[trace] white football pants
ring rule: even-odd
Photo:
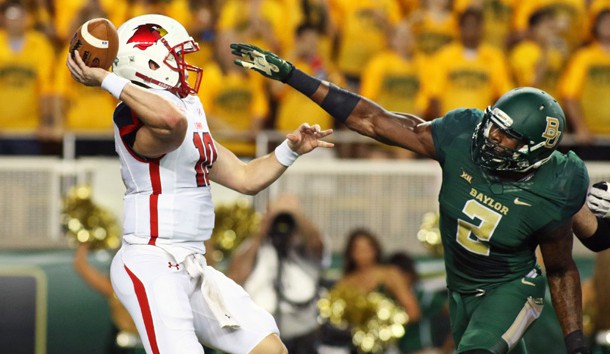
[[[237,284],[220,272],[208,266],[203,267],[206,280],[213,281],[214,297],[222,299],[226,309],[240,326],[223,328],[202,294],[201,282],[191,277],[187,271],[185,263],[176,263],[174,257],[159,247],[147,245],[123,245],[113,259],[111,267],[111,278],[114,291],[133,318],[147,353],[152,354],[200,354],[204,353],[201,343],[228,353],[238,354],[250,352],[258,343],[271,333],[280,333],[272,316],[254,303],[246,292]]]

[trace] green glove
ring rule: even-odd
[[[230,45],[233,54],[243,59],[234,59],[234,63],[245,68],[254,70],[269,78],[283,82],[285,82],[294,68],[295,66],[272,53],[261,49],[252,45],[241,43],[234,43]]]

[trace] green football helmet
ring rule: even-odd
[[[530,87],[520,87],[505,93],[494,105],[487,108],[481,121],[475,129],[473,136],[472,157],[475,163],[489,170],[498,171],[506,171],[525,172],[533,168],[537,168],[549,160],[561,140],[565,127],[565,115],[558,102],[551,96],[542,90]],[[500,145],[490,139],[489,134],[493,126],[497,127],[510,137],[518,140],[521,144],[515,149],[508,148]]]

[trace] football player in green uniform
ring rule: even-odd
[[[583,337],[580,277],[572,256],[572,218],[578,211],[592,213],[584,206],[589,180],[584,163],[572,152],[564,155],[556,150],[565,130],[565,116],[557,101],[543,91],[535,88],[519,88],[507,92],[492,106],[483,111],[476,109],[458,109],[428,123],[414,115],[392,113],[365,98],[309,76],[274,54],[247,44],[231,44],[233,54],[239,57],[234,63],[258,72],[269,78],[284,82],[306,95],[350,129],[379,141],[404,148],[438,161],[442,168],[443,180],[439,198],[441,220],[440,225],[445,254],[452,331],[458,353],[478,354],[527,353],[522,336],[541,312],[547,283],[564,336],[568,354],[588,353]],[[536,262],[535,249],[538,245],[541,249],[546,269],[546,282]]]

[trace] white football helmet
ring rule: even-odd
[[[185,62],[184,55],[199,50],[199,46],[180,23],[169,17],[156,14],[149,14],[132,18],[118,28],[119,48],[117,56],[113,64],[114,73],[131,81],[141,83],[147,87],[164,89],[174,93],[181,97],[197,93],[201,79],[201,69]],[[189,71],[196,74],[194,87],[191,87],[187,80]]]

